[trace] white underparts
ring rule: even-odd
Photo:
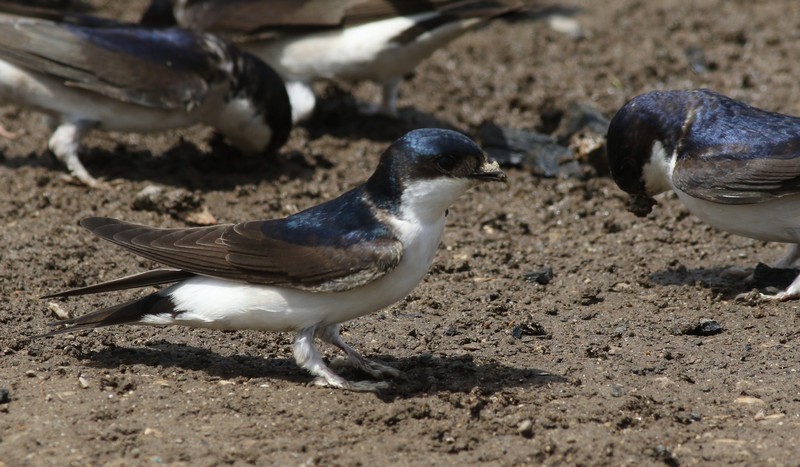
[[[643,177],[647,194],[652,196],[675,189],[672,180],[672,173],[676,163],[677,157],[676,151],[672,155],[668,155],[663,145],[660,141],[655,141],[651,150],[651,154],[649,162],[643,165]]]

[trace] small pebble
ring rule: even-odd
[[[517,428],[517,432],[522,436],[526,438],[531,438],[533,435],[533,423],[530,419],[526,419],[519,423]]]
[[[553,268],[549,266],[544,266],[544,267],[525,273],[524,277],[525,281],[531,283],[535,282],[541,285],[546,285],[550,283],[554,276]]]
[[[87,379],[81,375],[78,379],[79,384],[81,387],[81,388],[85,389],[90,387],[90,383],[89,383],[88,379]]]
[[[64,320],[69,318],[68,313],[56,302],[48,302],[47,306],[50,312],[54,314],[59,320]]]
[[[6,404],[10,402],[10,393],[8,389],[0,388],[0,404]]]
[[[574,18],[567,16],[554,14],[549,17],[547,22],[549,27],[554,31],[576,40],[582,39],[586,36],[579,21]]]
[[[34,370],[28,370],[25,372],[25,376],[31,378],[36,377],[37,374],[36,373]]]
[[[701,319],[700,323],[694,330],[693,334],[703,336],[708,336],[717,334],[722,332],[723,328],[720,324],[713,320],[707,319]]]

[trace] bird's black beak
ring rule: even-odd
[[[642,193],[639,193],[630,195],[630,202],[629,211],[633,213],[638,217],[646,217],[652,210],[652,206],[656,204],[656,201],[651,197]]]
[[[469,177],[475,179],[482,181],[495,181],[507,183],[507,176],[500,168],[499,164],[495,161],[489,162],[487,161],[472,174]]]

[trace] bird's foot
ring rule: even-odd
[[[96,179],[87,174],[87,176],[81,176],[77,174],[63,174],[58,178],[62,181],[70,185],[83,186],[94,189],[103,190],[108,190],[113,189],[111,185],[104,181]]]
[[[738,294],[734,299],[738,301],[744,301],[749,303],[768,302],[779,302],[797,299],[800,298],[800,292],[792,291],[787,289],[787,290],[774,294],[764,294],[755,289],[748,292]]]
[[[350,381],[335,375],[333,378],[327,375],[315,378],[310,384],[315,386],[336,388],[348,390],[356,392],[378,392],[381,390],[387,389],[390,387],[389,383],[381,381]]]
[[[346,368],[344,367],[354,368],[364,372],[377,379],[380,379],[384,377],[390,377],[394,378],[399,377],[402,373],[398,370],[390,366],[386,365],[360,357],[349,356],[348,358],[342,359],[338,359],[331,361],[330,366],[336,368]]]

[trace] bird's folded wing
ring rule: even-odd
[[[343,291],[369,283],[391,271],[400,261],[402,254],[402,244],[394,237],[371,238],[356,242],[316,242],[327,234],[323,226],[307,226],[292,232],[297,238],[297,242],[276,238],[265,233],[280,228],[283,220],[277,220],[185,229],[162,229],[143,226],[106,218],[88,218],[80,223],[97,235],[156,262],[194,274],[266,285],[277,285],[324,292]],[[271,224],[271,229],[262,228],[266,222]]]
[[[516,2],[491,0],[278,0],[242,0],[234,2],[223,0],[205,0],[182,7],[180,23],[198,29],[224,34],[253,34],[269,30],[279,30],[283,28],[301,28],[305,27],[314,29],[335,28],[350,24],[358,24],[400,16],[411,15],[428,12],[438,12],[458,17],[476,17],[500,15],[517,7]]]
[[[673,183],[675,187],[693,197],[722,204],[754,204],[789,195],[800,194],[800,151],[796,152],[790,150],[776,155],[762,154],[749,159],[724,157],[719,153],[709,157],[699,156],[680,159],[676,162],[673,172]],[[716,153],[712,149],[708,153]]]
[[[209,89],[208,80],[219,74],[202,35],[176,29],[150,30],[127,26],[113,27],[96,27],[49,21],[4,14],[0,14],[0,58],[17,66],[61,80],[68,85],[99,93],[112,98],[144,106],[168,109],[193,107],[203,100]]]

